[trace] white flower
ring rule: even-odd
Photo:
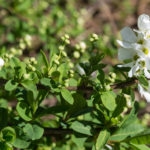
[[[138,76],[142,74],[144,71],[144,75],[149,78],[150,78],[150,72],[149,74],[150,68],[150,18],[148,15],[142,14],[144,15],[140,15],[138,19],[138,26],[139,30],[132,30],[131,28],[127,27],[126,27],[121,30],[121,34],[122,40],[123,41],[117,40],[117,43],[121,46],[118,51],[118,59],[122,61],[128,60],[130,63],[122,65],[119,65],[119,67],[129,67],[131,68],[128,74],[129,77]]]
[[[139,93],[140,93],[143,98],[144,96],[148,103],[149,101],[150,103],[150,81],[149,84],[148,91],[146,91],[139,83],[138,86]]]
[[[118,65],[118,67],[130,67],[130,71],[128,72],[128,76],[131,77],[135,76],[137,77],[144,74],[146,78],[150,78],[150,18],[148,15],[144,14],[143,14],[139,16],[138,21],[138,30],[132,30],[131,28],[127,27],[126,27],[121,30],[121,34],[122,40],[123,41],[117,40],[117,42],[120,46],[119,50],[118,51],[118,58],[120,61],[129,62],[122,65]],[[138,85],[138,89],[142,97],[143,96],[149,103],[150,101],[150,80],[148,90],[144,89],[139,83]]]
[[[0,67],[4,66],[5,63],[3,59],[1,57],[0,59]]]

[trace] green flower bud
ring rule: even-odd
[[[24,79],[29,79],[30,75],[31,74],[27,74],[27,73],[23,75]]]
[[[109,84],[105,85],[105,87],[108,92],[111,88]]]
[[[65,50],[64,49],[64,46],[62,45],[60,45],[58,49],[61,51]]]
[[[62,55],[65,57],[67,57],[67,53],[64,51],[62,51]]]
[[[78,59],[80,57],[80,53],[78,51],[74,51],[73,55],[74,57],[74,58]]]
[[[54,63],[58,65],[61,63],[56,59],[55,61],[54,59]]]
[[[71,68],[75,67],[73,66],[75,65],[71,62],[69,62],[70,69]]]
[[[93,33],[91,36],[90,41],[93,42],[97,41],[99,39],[97,34]]]

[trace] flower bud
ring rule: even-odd
[[[73,55],[74,57],[74,58],[78,59],[80,57],[80,53],[78,51],[74,51]]]
[[[67,53],[64,51],[62,51],[62,55],[65,57],[67,57]]]
[[[54,63],[58,65],[61,63],[56,59],[55,61],[54,59]]]
[[[30,75],[31,74],[27,74],[27,73],[23,75],[24,79],[29,79]]]
[[[75,65],[71,62],[69,62],[70,69],[71,68],[75,67],[73,66]]]
[[[64,46],[62,45],[60,45],[58,49],[61,51],[65,50],[64,49]]]

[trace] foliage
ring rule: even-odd
[[[107,150],[111,149],[118,150],[148,150],[150,131],[142,125],[137,116],[139,108],[139,102],[135,101],[134,91],[137,87],[137,82],[141,83],[147,89],[147,78],[143,75],[137,78],[129,78],[128,75],[129,68],[120,68],[117,66],[109,66],[105,62],[106,54],[114,55],[103,41],[101,37],[96,34],[91,34],[88,38],[83,41],[75,42],[77,44],[72,44],[73,40],[84,31],[82,20],[80,14],[75,7],[75,1],[71,0],[62,2],[60,0],[46,1],[38,1],[25,0],[9,1],[4,2],[0,0],[0,10],[3,12],[1,26],[0,57],[5,61],[4,65],[1,65],[0,72],[0,149],[5,150],[22,149],[29,150],[33,149],[38,150],[64,150],[68,149],[73,150]],[[116,48],[114,40],[112,49]]]

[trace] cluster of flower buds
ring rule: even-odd
[[[82,41],[82,42],[79,43],[75,45],[76,50],[81,51],[79,52],[84,53],[86,49],[86,43]]]
[[[128,63],[121,65],[117,66],[120,67],[130,67],[130,71],[128,72],[128,76],[131,77],[135,76],[136,77],[143,75],[148,78],[150,78],[150,18],[148,15],[144,14],[143,14],[139,16],[138,21],[138,30],[132,30],[131,28],[127,27],[123,28],[121,31],[122,41],[118,40],[117,41],[120,46],[118,53],[118,56],[119,60],[128,62]],[[147,101],[150,101],[150,81],[149,83],[149,87],[147,91],[143,86],[139,84],[138,87],[140,94],[145,97]]]
[[[79,53],[84,53],[86,49],[86,43],[82,41],[82,42],[79,43],[75,45],[75,51],[73,53],[74,58],[76,58],[76,59],[80,58],[80,56],[81,54]]]
[[[143,115],[145,116],[142,117],[141,123],[145,126],[147,126],[150,122],[150,114],[147,113]]]
[[[32,39],[32,37],[31,36],[27,34],[28,35],[24,35],[26,36],[22,39],[20,39],[19,44],[20,49],[24,50],[26,47],[31,47]]]
[[[36,70],[35,66],[37,63],[36,59],[33,57],[29,58],[27,58],[23,61],[27,64],[27,68],[32,71],[35,71]]]
[[[74,70],[69,70],[69,76],[72,77],[74,76]]]
[[[64,49],[65,49],[65,46],[64,45],[60,45],[59,48],[59,50],[61,54],[63,57],[67,57],[67,54]]]
[[[10,55],[15,56],[21,56],[23,52],[22,49],[18,49],[13,47],[10,49]]]
[[[70,44],[70,42],[69,38],[70,38],[68,34],[65,34],[65,35],[61,37],[61,41],[62,40],[64,44]]]
[[[97,41],[99,38],[97,34],[93,33],[90,38],[90,41],[93,42]]]
[[[64,86],[67,87],[69,87],[69,79],[66,79],[64,82]]]
[[[60,58],[61,57],[55,54],[54,57],[54,63],[58,65],[60,64],[59,60]]]
[[[110,72],[108,78],[108,80],[112,83],[114,83],[116,78],[116,74],[114,72]]]

